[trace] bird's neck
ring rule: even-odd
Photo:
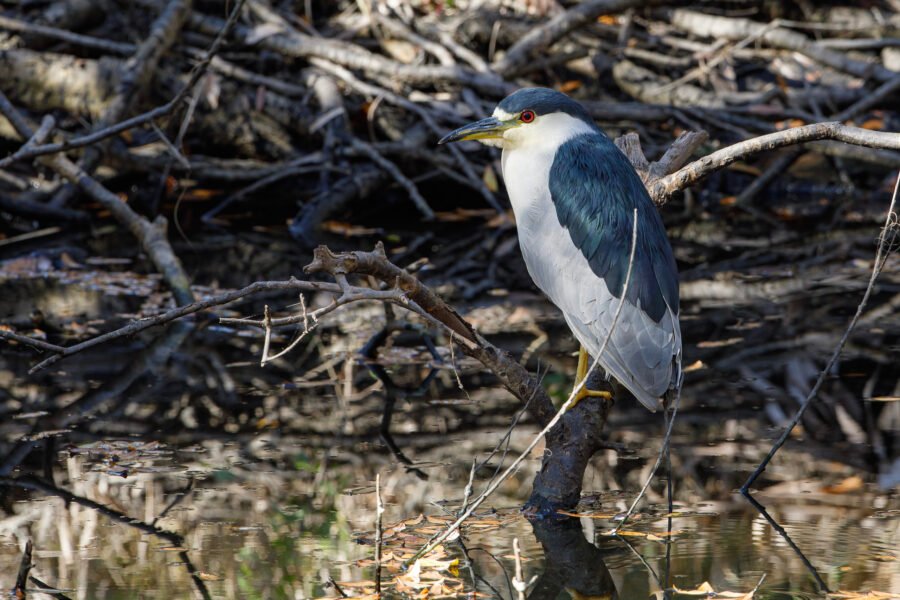
[[[509,144],[504,144],[501,161],[502,173],[519,228],[532,228],[540,226],[542,220],[555,217],[552,203],[550,199],[549,180],[550,171],[558,151],[563,144],[579,136],[587,134],[600,134],[599,130],[592,125],[564,114],[542,117],[541,127],[530,132],[525,136],[511,139]]]

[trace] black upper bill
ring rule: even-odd
[[[511,127],[508,123],[500,120],[493,116],[468,124],[449,133],[438,141],[439,145],[458,141],[497,138],[502,136],[503,131]]]

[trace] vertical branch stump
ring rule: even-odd
[[[552,516],[557,510],[572,508],[577,504],[580,498],[585,471],[593,455],[603,447],[601,436],[614,401],[592,397],[584,399],[566,413],[560,421],[546,436],[541,468],[534,480],[532,492],[525,509],[528,514],[538,518]],[[591,389],[610,389],[609,384],[591,381]]]

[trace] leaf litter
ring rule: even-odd
[[[406,563],[434,536],[456,519],[450,515],[420,515],[385,526],[382,535],[382,555],[381,562],[383,570],[382,589],[386,588],[398,594],[423,598],[441,598],[456,597],[463,593],[466,585],[460,574],[460,558],[441,544],[406,568]],[[483,533],[499,529],[521,518],[515,508],[475,515],[462,526],[462,533]],[[339,587],[352,589],[354,598],[376,598],[374,580],[337,582]],[[374,546],[374,531],[357,534],[357,543]],[[359,567],[373,568],[375,564],[374,558],[368,557],[355,562]],[[471,598],[481,595],[469,590],[466,594]]]

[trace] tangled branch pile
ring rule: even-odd
[[[4,159],[0,159],[0,251],[17,258],[37,249],[58,261],[79,260],[96,251],[88,229],[113,218],[140,241],[140,250],[114,247],[113,256],[146,256],[182,305],[196,298],[191,284],[235,285],[298,272],[301,250],[321,241],[356,247],[384,237],[396,248],[391,261],[414,270],[459,306],[485,302],[488,291],[529,289],[497,176],[497,156],[483,149],[434,146],[439,135],[473,117],[485,116],[507,92],[527,84],[556,87],[578,97],[611,135],[637,131],[647,157],[656,158],[685,130],[709,133],[699,154],[806,124],[832,120],[869,130],[900,131],[900,4],[895,0],[852,3],[699,2],[686,9],[681,2],[512,0],[324,1],[57,0],[48,4],[17,3],[0,16],[0,91],[5,96],[0,123]],[[686,397],[711,392],[723,407],[764,396],[773,421],[780,422],[810,384],[865,282],[873,245],[900,156],[897,137],[860,137],[854,146],[832,139],[760,154],[773,146],[750,147],[660,194],[675,197],[663,210],[681,266],[686,357],[704,364]],[[834,381],[809,429],[821,421],[842,423],[836,438],[864,439],[880,430],[859,398],[898,395],[897,375],[871,367],[889,363],[900,332],[898,270],[889,268],[850,348],[849,365],[865,365],[870,379]],[[481,329],[489,334],[516,327],[506,320]],[[674,193],[708,174],[702,189]],[[533,319],[523,331],[543,333]],[[217,266],[208,264],[211,253],[223,257]],[[165,228],[175,219],[179,236]]]

